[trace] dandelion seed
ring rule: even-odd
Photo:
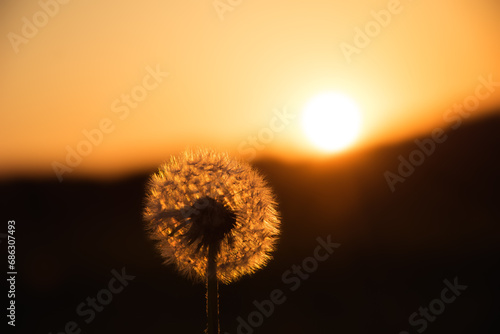
[[[246,163],[231,159],[224,153],[201,149],[194,151],[190,150],[162,165],[157,173],[152,176],[149,183],[144,215],[151,238],[157,241],[157,247],[167,264],[173,263],[181,273],[192,279],[208,282],[208,298],[212,294],[217,294],[217,281],[228,284],[265,266],[278,240],[280,223],[273,194],[262,177]],[[213,306],[208,305],[208,312],[218,307],[216,298]],[[211,280],[215,281],[215,286],[210,284]],[[215,328],[218,333],[218,320]]]

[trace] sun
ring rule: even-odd
[[[340,93],[328,92],[319,95],[310,100],[303,111],[302,120],[302,125],[306,135],[317,148],[327,152],[337,152],[343,150],[351,145],[358,138],[361,127],[361,117],[359,109],[354,101],[347,96]]]

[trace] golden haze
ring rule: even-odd
[[[479,77],[491,75],[500,82],[500,24],[497,20],[499,9],[493,2],[446,2],[400,1],[400,9],[370,42],[348,61],[340,48],[341,43],[353,43],[356,27],[363,29],[373,19],[371,12],[387,9],[388,1],[357,2],[351,5],[340,1],[313,1],[293,3],[284,0],[269,2],[259,1],[245,2],[224,15],[224,20],[220,20],[210,1],[188,3],[170,1],[143,4],[128,0],[101,2],[70,2],[59,6],[57,14],[15,53],[8,37],[0,40],[0,96],[2,103],[0,126],[0,177],[9,177],[16,174],[41,174],[53,176],[52,161],[64,162],[67,146],[75,148],[85,137],[81,131],[98,128],[102,119],[110,119],[114,128],[68,176],[85,175],[115,175],[152,166],[189,145],[215,146],[238,153],[239,144],[269,125],[274,109],[286,108],[298,114],[310,98],[323,91],[337,91],[348,95],[359,104],[363,117],[363,127],[358,147],[400,140],[442,125],[445,110],[474,92]],[[313,152],[297,122],[298,116],[259,153],[303,156]],[[149,70],[158,68],[169,74],[125,115],[113,111],[113,103],[142,83]],[[10,31],[20,35],[24,17],[30,19],[41,8],[38,2],[20,1],[3,6],[0,27],[6,37]],[[482,102],[474,115],[482,115],[500,105],[500,94],[496,93]]]

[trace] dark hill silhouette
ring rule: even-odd
[[[428,322],[427,333],[498,333],[500,258],[500,187],[498,149],[500,145],[500,116],[493,116],[447,131],[448,137],[403,183],[397,183],[393,193],[384,176],[385,171],[397,172],[400,155],[407,158],[418,146],[412,141],[364,152],[343,163],[334,158],[324,162],[304,161],[292,164],[270,159],[255,162],[256,167],[264,173],[277,194],[283,221],[283,233],[275,258],[265,269],[232,285],[221,287],[221,332],[237,333],[238,316],[245,318],[256,309],[252,302],[266,300],[274,289],[283,289],[287,298],[254,333],[398,333],[404,330],[414,334],[419,327],[411,327],[407,321],[411,314],[440,296],[446,278],[452,282],[455,277],[468,288],[433,321]],[[161,265],[161,259],[145,235],[141,218],[146,174],[108,183],[91,181],[19,180],[3,182],[1,200],[5,219],[16,219],[17,225],[18,297],[18,328],[23,332],[60,333],[68,321],[75,321],[85,333],[200,333],[204,327],[204,287],[187,282],[171,268]],[[75,311],[78,305],[107,286],[112,270],[123,268],[136,277],[89,325]],[[313,256],[318,237],[326,238],[330,236],[340,247],[301,283],[299,290],[291,291],[281,276],[294,265],[300,265],[303,259]]]

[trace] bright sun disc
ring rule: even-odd
[[[361,126],[361,117],[357,105],[347,96],[337,93],[324,93],[313,98],[306,106],[303,113],[302,125],[307,136],[315,146],[322,150],[329,152],[335,152],[344,149],[354,142],[359,134]]]

